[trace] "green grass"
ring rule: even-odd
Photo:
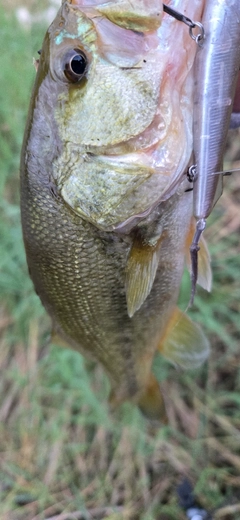
[[[1,147],[0,152],[1,190],[0,219],[0,462],[0,520],[30,520],[84,518],[84,513],[92,511],[92,518],[152,520],[184,520],[185,514],[178,505],[176,487],[186,475],[193,484],[200,505],[213,512],[215,519],[231,520],[239,518],[240,468],[240,319],[240,254],[239,238],[240,218],[240,182],[237,176],[229,180],[223,196],[210,220],[206,235],[211,249],[214,278],[212,294],[198,290],[195,303],[190,315],[203,326],[212,346],[212,354],[208,363],[198,371],[180,372],[163,361],[160,376],[168,407],[169,425],[162,428],[149,425],[134,406],[125,403],[113,416],[109,413],[107,403],[109,384],[100,367],[88,362],[73,351],[47,345],[50,322],[33,290],[27,271],[20,227],[19,198],[19,157],[31,87],[35,73],[31,60],[41,46],[44,30],[36,25],[28,33],[19,27],[12,13],[0,10],[1,75],[0,108]],[[226,159],[232,163],[240,159],[239,133],[231,134]],[[187,275],[183,279],[182,304],[188,303],[189,279]],[[66,514],[75,511],[75,515]]]

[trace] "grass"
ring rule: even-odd
[[[0,289],[0,520],[22,520],[107,518],[113,520],[185,520],[185,513],[178,503],[176,488],[185,476],[191,481],[199,504],[211,512],[215,520],[231,520],[240,518],[240,322],[239,239],[240,217],[240,178],[236,175],[227,181],[225,191],[210,220],[206,235],[211,251],[214,277],[213,290],[210,295],[199,289],[191,316],[203,326],[211,342],[212,352],[209,362],[198,371],[180,372],[165,363],[161,367],[160,377],[167,402],[169,425],[162,428],[150,426],[132,405],[126,404],[114,415],[109,414],[107,404],[109,385],[100,367],[88,362],[73,351],[47,345],[50,323],[33,290],[27,271],[19,221],[19,156],[31,86],[35,74],[31,60],[41,45],[44,29],[36,25],[27,32],[19,27],[12,13],[17,1],[11,0],[11,11],[6,7],[0,11],[1,66],[2,86],[0,96],[1,168]],[[236,167],[240,159],[239,132],[231,132],[225,161]],[[183,305],[189,292],[189,280],[184,276],[181,301]],[[29,0],[28,5],[38,6]]]

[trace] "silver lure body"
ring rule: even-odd
[[[205,38],[197,53],[195,62],[196,66],[196,81],[195,85],[193,141],[196,170],[196,179],[193,190],[193,212],[197,220],[204,219],[208,217],[222,192],[222,175],[214,175],[222,169],[223,156],[232,109],[237,77],[240,65],[240,0],[206,0],[202,21],[205,33]],[[201,232],[206,225],[200,221],[196,228]]]

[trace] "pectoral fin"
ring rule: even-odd
[[[157,420],[163,423],[168,423],[167,418],[164,401],[162,396],[158,382],[151,373],[150,375],[147,386],[144,392],[138,402],[138,405],[141,411],[148,419],[153,420]]]
[[[126,293],[128,313],[129,317],[132,317],[136,311],[140,308],[150,292],[155,278],[159,262],[159,253],[162,240],[161,236],[156,245],[152,246],[148,244],[143,244],[140,239],[136,239],[133,244],[127,264],[126,277]]]
[[[209,292],[211,291],[212,283],[212,275],[210,255],[208,250],[207,243],[202,235],[199,244],[200,248],[198,254],[198,276],[197,283],[202,287]],[[191,272],[191,265],[190,248],[195,231],[195,220],[193,219],[191,223],[190,229],[187,237],[186,246],[186,262],[188,270]]]
[[[177,308],[176,307],[168,323],[158,349],[162,355],[174,364],[186,369],[197,368],[207,359],[210,349],[208,341],[198,325],[194,324],[188,316]]]

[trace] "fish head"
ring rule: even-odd
[[[145,217],[158,204],[183,172],[192,149],[189,140],[191,121],[185,124],[182,112],[187,102],[186,88],[175,81],[175,67],[169,58],[171,51],[169,44],[172,29],[167,28],[168,34],[166,38],[161,34],[162,2],[158,0],[135,2],[124,0],[114,2],[95,0],[73,0],[69,2],[64,1],[45,38],[38,70],[38,96],[45,114],[45,119],[51,128],[47,134],[57,134],[57,139],[52,140],[56,151],[55,156],[50,146],[49,177],[66,203],[74,212],[103,230],[122,229],[129,223],[135,225],[136,219]],[[184,48],[184,59],[187,54],[187,72],[193,62]],[[173,111],[171,99],[175,99],[176,112]],[[171,146],[180,139],[183,146]],[[169,83],[170,79],[177,84],[173,88]],[[179,72],[181,78],[187,75]],[[179,103],[179,95],[184,98]]]

